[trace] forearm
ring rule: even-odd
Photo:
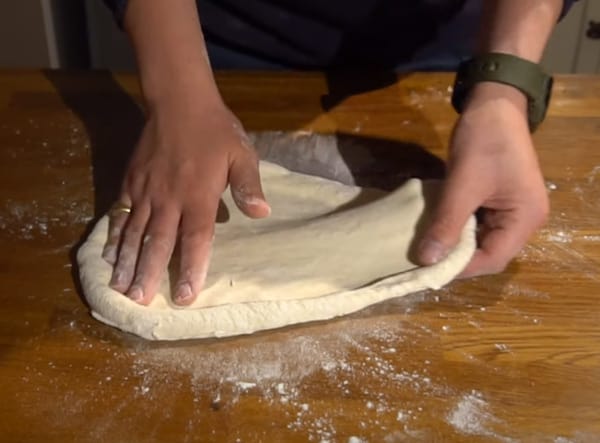
[[[147,103],[151,107],[170,99],[170,97],[186,97],[196,90],[206,102],[220,100],[208,58],[195,1],[187,0],[166,1],[162,0],[129,0],[124,20],[124,26],[131,39],[136,54],[142,88]]]
[[[563,7],[563,0],[485,0],[484,5],[484,11],[481,26],[478,51],[482,53],[491,52],[500,52],[515,55],[534,62],[539,62],[552,31],[557,22]]]
[[[485,0],[484,5],[484,11],[482,19],[477,51],[481,53],[498,52],[514,55],[538,63],[541,58],[549,38],[563,8],[563,0]],[[483,103],[493,100],[500,106],[516,109],[526,120],[527,114],[526,108],[527,102],[526,96],[514,87],[498,83],[482,82],[474,88],[466,105],[472,109]]]

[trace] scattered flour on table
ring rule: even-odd
[[[493,439],[496,441],[500,441],[508,443],[515,440],[497,434],[490,429],[490,425],[497,424],[499,420],[489,412],[489,405],[483,398],[482,394],[477,391],[473,391],[463,395],[452,410],[448,413],[447,420],[455,429],[461,433],[469,435],[485,436]]]
[[[74,163],[87,159],[90,143],[82,125],[70,110],[50,118],[30,118],[16,129],[5,125],[0,126],[0,133],[9,131],[19,136],[11,145],[3,147],[7,154],[17,161],[26,162],[33,152],[46,165],[40,172],[44,181],[33,182],[23,195],[22,199],[8,199],[0,203],[0,230],[14,238],[21,240],[30,240],[42,237],[51,237],[55,229],[70,229],[89,222],[93,213],[93,203],[84,200],[74,201],[66,196],[74,196],[74,188],[79,192],[84,184],[70,181],[67,171]],[[56,137],[61,142],[49,142],[45,137],[49,126],[55,133],[60,127],[62,137]],[[77,240],[75,234],[73,240]],[[91,185],[86,182],[85,186]]]
[[[553,208],[547,225],[537,233],[538,245],[532,248],[527,246],[519,258],[528,259],[536,262],[549,261],[554,271],[563,268],[576,269],[583,260],[588,276],[600,272],[600,266],[580,252],[579,246],[588,243],[594,243],[600,241],[600,235],[581,233],[577,232],[576,227],[578,223],[574,219],[575,215]],[[600,165],[594,165],[582,179],[575,179],[572,166],[565,166],[563,181],[561,183],[560,190],[569,194],[573,207],[577,203],[581,205],[587,217],[592,219],[600,217],[600,207],[597,188],[600,175]],[[546,180],[546,188],[551,192],[559,190],[559,186],[554,182]],[[539,245],[539,239],[547,245]]]
[[[308,435],[309,441],[338,441],[336,424],[346,416],[344,401],[336,408],[324,410],[319,407],[319,400],[311,390],[311,379],[318,377],[323,388],[341,398],[346,398],[353,404],[359,401],[360,407],[353,406],[353,413],[358,413],[359,427],[367,434],[374,429],[386,429],[391,420],[396,428],[389,427],[389,431],[410,427],[410,422],[423,413],[423,406],[403,404],[398,397],[398,391],[409,391],[424,396],[445,396],[450,391],[442,381],[436,381],[429,373],[429,362],[406,362],[395,358],[399,346],[416,338],[413,332],[403,330],[403,325],[395,321],[369,322],[370,329],[348,322],[342,328],[330,327],[329,332],[312,335],[299,335],[275,341],[259,340],[233,347],[224,346],[192,347],[149,348],[143,345],[135,351],[134,372],[150,390],[137,393],[152,395],[152,384],[160,391],[164,374],[173,371],[188,376],[194,396],[200,401],[208,394],[212,405],[219,408],[235,408],[244,395],[257,395],[267,404],[284,406],[288,418],[287,429]],[[356,440],[366,436],[355,435]]]
[[[600,217],[600,207],[597,188],[600,175],[600,165],[592,167],[590,171],[581,179],[575,179],[573,169],[569,166],[565,167],[563,181],[560,186],[550,181],[546,181],[546,187],[551,192],[559,190],[569,194],[572,207],[568,210],[553,209],[545,227],[539,230],[534,241],[525,246],[516,261],[533,263],[537,265],[542,264],[551,272],[573,272],[595,281],[600,281],[600,263],[586,255],[586,246],[590,244],[600,242],[600,236],[586,231],[577,231],[578,222],[575,220],[576,214],[568,211],[585,212],[585,217],[593,220]]]
[[[507,425],[492,414],[493,408],[479,391],[464,392],[455,403],[445,399],[456,396],[457,390],[429,370],[430,361],[410,362],[410,347],[424,347],[430,335],[453,333],[450,325],[441,326],[440,331],[432,331],[421,325],[413,324],[408,327],[394,319],[361,323],[361,318],[345,321],[339,325],[326,325],[302,335],[282,334],[245,341],[241,338],[238,345],[229,345],[225,342],[186,346],[168,345],[156,346],[141,342],[114,351],[114,367],[108,359],[103,372],[91,367],[83,367],[91,381],[96,376],[97,390],[91,389],[86,397],[71,391],[60,367],[56,369],[56,395],[52,400],[56,416],[49,417],[55,426],[76,419],[84,408],[92,410],[105,384],[121,384],[124,390],[130,388],[130,381],[135,380],[134,392],[118,401],[115,408],[91,423],[81,423],[82,427],[93,428],[95,437],[109,436],[115,421],[125,419],[122,414],[132,403],[159,400],[172,391],[191,391],[195,402],[206,401],[206,395],[217,408],[234,408],[245,395],[256,395],[269,405],[286,405],[288,429],[307,435],[310,442],[347,441],[353,443],[369,441],[370,431],[387,427],[389,441],[428,441],[427,434],[412,425],[422,416],[429,416],[436,411],[425,411],[418,401],[403,402],[402,392],[439,400],[439,418],[460,434],[482,437],[510,443],[511,438],[498,434],[497,429],[510,430]],[[0,229],[22,224],[20,231],[9,233],[24,239],[51,234],[53,228],[70,226],[88,221],[93,208],[89,204],[58,199],[59,210],[41,207],[35,199],[27,203],[8,201],[0,205]],[[551,263],[551,268],[561,269],[578,266],[590,275],[599,271],[597,263],[587,260],[581,261],[582,254],[574,248],[575,241],[599,242],[600,235],[576,236],[569,228],[569,214],[554,214],[548,227],[540,233],[543,244],[526,248],[518,260]],[[336,425],[345,420],[345,399],[359,404],[357,422],[364,435],[356,431],[353,436],[340,440]],[[341,399],[339,407],[325,411],[319,408],[319,398],[312,381],[316,377],[326,385],[317,387]],[[504,289],[506,296],[548,298],[548,294],[510,282]],[[82,354],[109,347],[108,343],[83,335],[79,349]],[[579,187],[581,198],[595,205],[589,194],[600,168],[596,167]],[[410,314],[422,300],[418,294],[401,301],[391,301],[390,306],[403,306],[405,314]],[[133,360],[132,373],[123,379],[116,378],[114,369]],[[175,372],[189,378],[189,384],[167,383],[165,375]],[[445,294],[458,301],[465,294],[455,294],[451,288],[436,293],[436,301]],[[480,327],[478,310],[464,320],[476,329]],[[23,377],[40,384],[41,374],[26,371]],[[497,342],[493,347],[499,352],[511,352],[510,346]],[[427,90],[430,99],[443,99],[446,95]],[[537,324],[540,319],[515,312],[520,317]],[[77,324],[72,320],[66,323],[72,332],[77,330]],[[553,183],[547,183],[548,190],[554,191],[559,188]],[[565,443],[571,440],[556,437],[556,443]],[[195,416],[191,416],[189,427],[193,429]],[[357,122],[356,131],[362,131],[362,122]],[[418,94],[411,97],[416,101],[423,100]],[[473,365],[480,362],[468,359]],[[396,358],[406,354],[406,359]]]
[[[436,86],[427,86],[427,88],[410,90],[408,94],[408,103],[418,109],[423,108],[425,103],[445,102],[450,103],[453,89],[451,85],[438,87]]]
[[[91,202],[78,202],[70,201],[63,197],[59,197],[56,201],[43,203],[35,200],[24,203],[11,200],[6,200],[0,207],[0,229],[14,237],[24,240],[31,240],[35,238],[50,236],[53,230],[59,228],[63,229],[85,224],[92,219],[93,208]]]
[[[573,239],[572,233],[565,230],[542,230],[539,235],[546,241],[550,242],[559,243],[571,243]]]

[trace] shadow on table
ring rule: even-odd
[[[73,111],[78,119],[83,123],[90,143],[94,193],[94,216],[98,217],[104,214],[118,197],[126,165],[143,127],[144,117],[142,109],[130,95],[126,93],[109,72],[100,71],[75,75],[59,71],[47,70],[44,75],[53,84],[66,106]]]
[[[72,264],[72,274],[78,294],[84,303],[86,303],[81,286],[76,258],[77,251],[100,217],[106,213],[119,196],[121,184],[127,163],[143,126],[144,118],[142,110],[133,98],[125,92],[108,71],[87,72],[74,75],[70,72],[47,70],[43,72],[48,81],[53,85],[65,104],[83,124],[89,140],[90,147],[92,179],[94,190],[94,216],[77,242],[70,251],[70,257]]]
[[[144,117],[141,107],[118,83],[109,72],[93,72],[77,76],[57,71],[45,71],[46,77],[54,86],[66,105],[72,110],[85,126],[90,141],[94,194],[94,218],[70,253],[73,266],[72,274],[79,294],[85,303],[78,275],[76,252],[99,218],[107,212],[119,195],[121,183],[128,160],[136,143],[144,123]],[[444,162],[419,145],[395,140],[380,139],[352,134],[335,134],[336,148],[324,153],[328,162],[343,164],[351,174],[344,179],[322,172],[328,170],[318,158],[321,151],[308,149],[304,153],[310,161],[296,162],[300,151],[289,133],[278,132],[274,131],[256,136],[263,141],[257,141],[258,150],[262,157],[272,160],[278,156],[277,162],[294,170],[326,177],[363,186],[373,186],[389,190],[397,187],[410,178],[441,178],[444,174]],[[326,112],[353,94],[393,84],[398,79],[397,74],[346,78],[336,74],[328,76],[330,93],[322,98],[322,111]],[[114,331],[106,335],[120,341],[121,334]],[[319,144],[319,138],[312,134],[308,143]],[[376,307],[368,311],[370,315],[379,312],[381,308]],[[297,121],[297,128],[303,127],[308,121]],[[498,297],[490,297],[490,304]],[[129,338],[122,343],[130,343]]]
[[[143,127],[144,115],[141,107],[118,83],[110,72],[99,71],[76,75],[59,71],[46,70],[44,75],[54,86],[64,102],[84,124],[90,143],[94,192],[94,214],[97,219],[104,214],[118,197],[126,165]],[[326,160],[335,166],[343,163],[355,179],[353,184],[391,189],[397,186],[410,177],[429,178],[441,178],[444,173],[444,162],[419,145],[395,140],[381,139],[350,134],[336,134],[337,141]],[[284,153],[278,162],[296,171],[323,176],[350,184],[345,177],[327,175],[327,170],[313,161],[324,150],[299,149],[299,143],[304,146],[306,139],[300,139],[273,128],[258,144],[262,147],[267,143],[266,151],[258,148],[262,158],[271,160],[273,153]],[[326,112],[352,95],[388,86],[397,81],[398,75],[390,71],[365,75],[342,75],[338,72],[327,74],[329,92],[321,98],[322,112]],[[316,148],[320,143],[314,133],[307,142]],[[294,123],[299,129],[307,122],[306,117]],[[297,162],[298,153],[311,161]]]

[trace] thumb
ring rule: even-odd
[[[423,236],[417,248],[417,256],[422,265],[433,265],[444,259],[459,241],[462,232],[469,218],[476,210],[481,202],[477,199],[477,195],[473,190],[478,188],[468,185],[465,180],[459,180],[450,176],[445,183],[439,200],[434,208],[433,213]]]
[[[260,178],[258,164],[253,155],[244,155],[235,159],[230,167],[229,176],[229,180],[231,193],[234,200],[239,209],[247,216],[253,218],[263,218],[270,215],[271,209],[266,200],[263,193]]]

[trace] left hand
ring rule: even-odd
[[[440,200],[427,230],[419,246],[419,257],[423,264],[430,265],[442,260],[458,242],[462,231],[469,217],[480,207],[485,209],[483,224],[478,231],[478,249],[460,277],[468,277],[501,272],[526,243],[529,238],[545,221],[549,212],[549,200],[527,123],[526,98],[522,93],[510,86],[492,83],[481,83],[473,89],[466,107],[455,127],[450,146],[448,173]]]

